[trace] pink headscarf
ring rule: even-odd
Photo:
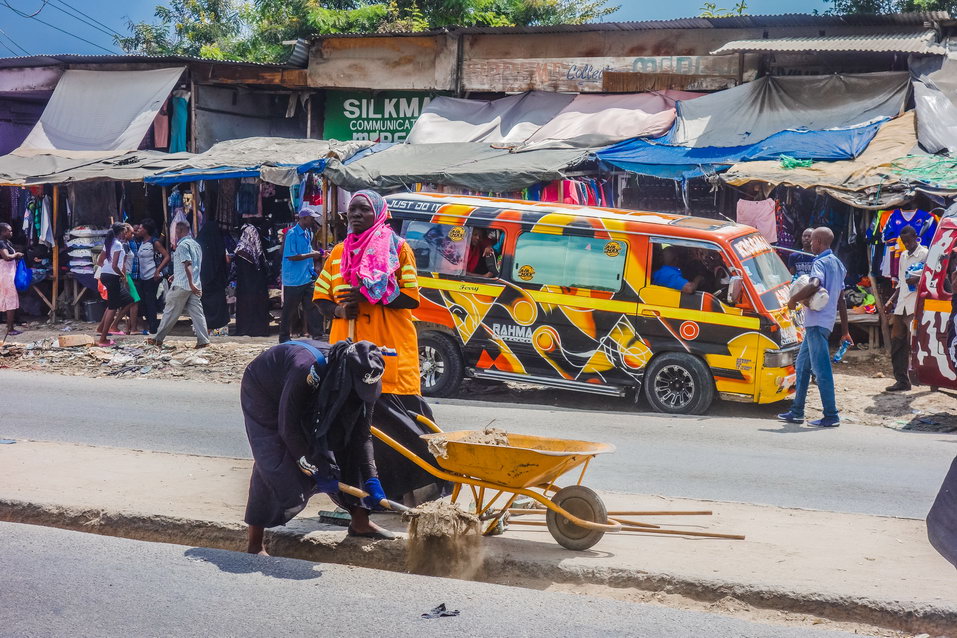
[[[388,207],[383,197],[372,190],[361,190],[354,194],[352,201],[361,197],[367,200],[375,213],[375,220],[370,228],[360,234],[349,233],[344,241],[341,272],[346,282],[352,286],[359,286],[362,294],[371,303],[389,304],[399,295],[399,285],[395,274],[399,267],[398,251],[404,240],[393,232],[387,221],[389,217]]]

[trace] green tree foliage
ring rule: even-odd
[[[150,54],[181,54],[220,59],[226,58],[259,61],[280,61],[289,50],[281,42],[328,33],[416,32],[445,27],[496,26],[522,26],[560,24],[579,24],[598,20],[616,11],[618,6],[607,6],[608,0],[385,0],[230,0],[171,0],[169,4],[156,7],[156,22],[129,23],[129,36],[116,40],[125,51]]]
[[[699,10],[700,12],[699,17],[710,18],[718,18],[745,15],[747,8],[746,0],[742,0],[729,9],[718,8],[716,2],[705,2]]]
[[[919,11],[946,11],[953,12],[957,11],[957,0],[827,0],[831,6],[827,13],[840,15],[859,14],[876,14],[899,13]]]

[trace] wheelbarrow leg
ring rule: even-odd
[[[517,499],[518,495],[513,493],[506,503],[488,523],[483,531],[483,535],[490,535],[492,531],[496,528],[499,523],[508,513],[509,509],[516,499]]]

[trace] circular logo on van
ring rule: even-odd
[[[620,242],[616,241],[609,241],[604,248],[604,254],[610,257],[616,257],[620,255],[622,247]]]
[[[687,340],[694,340],[700,335],[700,329],[697,323],[689,321],[685,321],[680,325],[679,330],[681,337]]]
[[[458,242],[463,240],[465,235],[464,227],[459,226],[455,226],[450,229],[448,233],[448,237],[451,241]]]
[[[529,281],[533,279],[535,273],[535,269],[530,265],[522,265],[518,270],[517,274],[520,279],[524,281]]]

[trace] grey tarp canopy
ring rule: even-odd
[[[896,164],[913,152],[917,145],[915,111],[909,111],[902,116],[883,124],[865,151],[855,159],[829,162],[815,162],[807,167],[784,169],[779,161],[764,161],[742,162],[734,165],[719,178],[727,184],[741,185],[751,181],[760,181],[775,185],[780,184],[816,189],[855,207],[871,209],[882,209],[902,205],[912,198],[913,188],[905,183],[896,169]]]
[[[941,56],[928,56],[912,60],[910,67],[915,79],[913,86],[915,103],[918,120],[918,137],[921,145],[926,152],[935,153],[946,150],[952,153],[957,152],[957,61]]]
[[[373,142],[263,137],[251,137],[219,142],[203,153],[190,156],[168,168],[164,173],[149,177],[147,183],[166,184],[254,176],[275,184],[290,186],[300,181],[299,174],[312,170],[320,171],[329,157],[344,161],[358,152],[373,145]]]
[[[93,158],[67,158],[57,155],[37,154],[24,157],[14,154],[0,156],[0,183],[15,185],[56,184],[90,181],[143,181],[146,177],[162,171],[190,157],[189,153],[170,154],[158,151],[145,150],[123,153],[107,157]]]
[[[752,82],[691,100],[678,102],[678,117],[675,127],[663,141],[667,144],[692,147],[731,147],[755,143],[783,130],[794,129],[821,130],[852,127],[884,118],[893,118],[903,112],[909,89],[909,74],[905,72],[880,72],[876,73],[815,76],[766,76]]]
[[[337,185],[349,190],[410,186],[417,182],[453,185],[481,192],[504,192],[517,191],[539,182],[562,179],[567,171],[585,162],[593,149],[555,149],[515,152],[481,143],[440,143],[436,144],[397,144],[378,153],[371,154],[348,164],[331,158],[323,174]]]

